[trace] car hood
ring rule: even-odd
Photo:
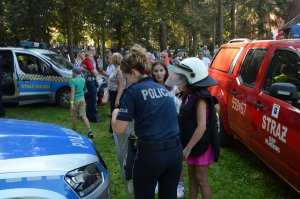
[[[87,154],[95,156],[96,152],[92,143],[89,139],[67,128],[61,126],[50,124],[38,122],[24,121],[20,120],[4,119],[0,119],[0,160],[4,160],[22,158],[32,157],[49,156],[59,155],[76,154]]]

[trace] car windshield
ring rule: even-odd
[[[66,59],[61,55],[57,54],[42,54],[45,55],[45,58],[60,69],[63,70],[72,70],[73,66],[73,64]]]

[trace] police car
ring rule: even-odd
[[[91,199],[105,199],[110,198],[109,177],[105,164],[91,141],[87,138],[65,127],[44,123],[27,121],[8,119],[0,119],[0,198],[25,198],[30,199],[34,198],[49,199],[76,199],[80,198]]]
[[[60,106],[67,107],[69,106],[69,96],[70,94],[69,81],[72,76],[72,72],[73,64],[62,56],[52,51],[46,49],[34,48],[40,46],[40,43],[30,42],[21,42],[19,47],[0,47],[0,57],[2,69],[3,101],[6,102],[12,102],[17,103],[20,105],[41,102],[50,102],[59,104]]]

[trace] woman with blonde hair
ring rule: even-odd
[[[83,50],[79,52],[78,52],[76,56],[74,64],[74,68],[80,68],[81,63],[85,58],[85,51]]]
[[[111,113],[115,108],[119,107],[120,103],[120,99],[124,89],[125,85],[125,81],[124,77],[120,68],[121,62],[123,60],[123,56],[119,53],[113,53],[113,54],[111,57],[111,61],[115,68],[114,72],[109,76],[108,81],[109,96],[110,108]],[[109,130],[112,134],[112,129],[110,124],[110,128]]]

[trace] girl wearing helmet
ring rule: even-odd
[[[203,199],[212,199],[212,192],[208,180],[208,168],[211,163],[218,160],[219,154],[219,142],[217,128],[216,116],[213,99],[207,88],[218,83],[208,74],[207,68],[200,59],[194,57],[185,59],[175,66],[174,75],[168,79],[175,84],[184,86],[184,93],[179,114],[179,120],[181,140],[183,147],[183,158],[188,162],[189,190],[189,199],[197,199],[199,189]]]
[[[147,62],[147,57],[146,50],[139,45],[135,45],[131,49],[129,53],[121,63],[121,69],[126,80],[129,85],[124,91],[121,101],[120,109],[115,109],[112,114],[112,127],[115,133],[119,134],[124,133],[130,120],[134,119],[134,127],[137,138],[137,154],[134,162],[133,173],[133,182],[135,199],[151,199],[155,198],[155,187],[157,182],[159,182],[159,198],[172,199],[176,198],[177,186],[181,170],[182,152],[182,148],[179,135],[179,129],[176,110],[173,98],[165,87],[153,81],[152,77],[148,77],[146,68]]]

